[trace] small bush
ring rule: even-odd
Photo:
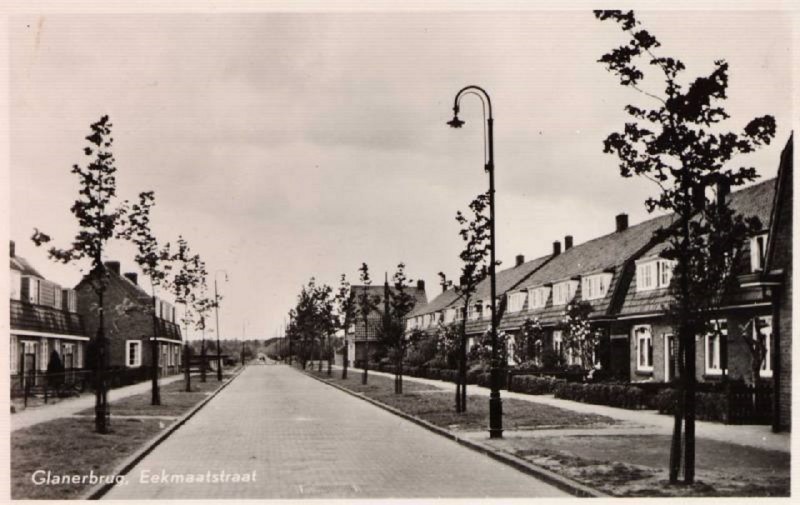
[[[565,382],[559,379],[555,379],[550,377],[542,377],[530,375],[513,375],[508,389],[511,391],[534,395],[553,394],[557,385]]]
[[[629,409],[647,409],[650,405],[647,395],[639,388],[633,385],[611,384],[589,384],[564,382],[555,385],[554,394],[556,398],[566,399],[586,403],[604,405]]]

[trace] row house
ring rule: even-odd
[[[599,366],[618,379],[634,381],[670,381],[676,377],[676,340],[665,312],[672,300],[668,292],[674,264],[659,255],[667,246],[655,240],[653,232],[676,225],[674,215],[660,216],[630,227],[626,214],[618,214],[613,232],[575,246],[571,236],[565,237],[563,253],[558,242],[554,243],[553,255],[497,272],[497,293],[500,310],[499,330],[508,334],[512,345],[526,320],[538,321],[545,333],[544,345],[560,356],[565,364],[580,364],[580,359],[563,348],[563,335],[559,328],[569,304],[583,302],[590,306],[589,321],[601,337],[595,356]],[[708,335],[697,335],[696,371],[699,381],[718,381],[725,377],[750,379],[751,357],[748,340],[759,340],[768,347],[768,358],[761,366],[760,377],[773,382],[776,392],[776,411],[780,412],[780,428],[789,427],[791,375],[791,354],[792,140],[791,136],[781,156],[778,176],[732,193],[718,187],[717,196],[726,199],[735,211],[745,216],[757,216],[764,227],[746,241],[735,287],[724,294],[722,304],[711,318],[717,330]],[[408,326],[432,331],[439,322],[448,323],[467,316],[468,338],[487,331],[490,321],[488,279],[477,292],[466,311],[460,298],[452,291],[443,293],[410,315]]]
[[[362,366],[366,357],[368,346],[371,360],[379,348],[378,343],[378,333],[389,299],[389,294],[395,291],[394,287],[389,285],[387,279],[383,286],[373,286],[355,285],[351,286],[351,293],[356,297],[357,307],[361,307],[357,301],[366,294],[375,308],[368,313],[366,323],[361,315],[357,315],[354,322],[345,334],[345,342],[349,364],[357,366]],[[407,292],[416,299],[416,303],[412,313],[419,307],[427,305],[427,298],[425,290],[425,284],[423,280],[419,280],[415,287],[407,288]]]
[[[155,310],[160,373],[164,375],[179,373],[182,360],[182,349],[183,341],[174,306],[147,293],[138,283],[138,275],[134,273],[120,274],[120,262],[109,260],[106,264],[106,290],[104,296],[104,320],[105,332],[109,345],[109,366],[115,368],[136,368],[153,366],[152,339],[154,330],[153,309]],[[90,335],[94,335],[97,331],[99,323],[99,311],[98,298],[92,283],[97,281],[97,274],[93,272],[84,277],[76,287],[77,297],[77,308]]]
[[[15,254],[15,243],[10,241],[10,274],[9,281],[10,303],[10,371],[14,385],[13,377],[42,374],[46,372],[52,360],[59,360],[67,373],[84,368],[87,344],[89,340],[83,321],[77,310],[77,298],[74,290],[64,288],[46,279],[23,258]]]

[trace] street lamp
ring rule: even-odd
[[[217,378],[220,383],[222,380],[221,352],[220,343],[220,336],[219,313],[219,300],[217,288],[217,274],[221,272],[225,273],[225,282],[228,282],[228,275],[226,271],[221,269],[215,271],[214,285],[215,307],[216,326],[217,342]]]
[[[456,94],[453,107],[454,117],[447,124],[453,128],[460,128],[466,123],[458,118],[460,100],[466,94],[471,94],[480,98],[484,108],[484,117],[488,108],[487,129],[485,141],[488,145],[488,151],[486,155],[485,171],[489,174],[490,244],[490,264],[489,269],[491,292],[491,341],[492,347],[490,369],[490,384],[489,417],[490,425],[489,430],[490,438],[502,438],[502,401],[500,397],[499,384],[500,377],[497,327],[496,294],[496,264],[495,209],[494,167],[493,150],[493,120],[491,100],[487,92],[478,86],[471,85],[463,88]]]

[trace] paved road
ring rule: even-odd
[[[511,497],[565,496],[562,491],[351,396],[305,376],[285,366],[256,366],[247,369],[194,417],[144,459],[129,473],[127,485],[118,485],[105,496],[109,499],[182,498],[258,498],[279,499],[334,498]],[[205,479],[230,480],[225,483],[153,483],[152,475],[188,480],[191,475]],[[242,482],[232,483],[234,473]]]

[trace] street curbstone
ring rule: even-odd
[[[199,411],[243,372],[246,366],[241,366],[229,379],[224,382],[212,393],[202,400],[190,410],[177,419],[175,422],[153,437],[135,452],[120,463],[111,473],[111,475],[126,475],[131,469]],[[82,500],[95,500],[99,499],[114,487],[115,482],[97,484],[79,496],[77,499]]]
[[[611,496],[597,490],[515,456],[498,450],[483,443],[461,437],[457,434],[418,417],[409,414],[389,405],[369,397],[362,393],[357,393],[337,384],[328,381],[301,370],[296,370],[307,376],[369,403],[418,425],[441,436],[452,440],[468,448],[514,468],[519,471],[525,473],[541,480],[577,497],[607,497]]]

